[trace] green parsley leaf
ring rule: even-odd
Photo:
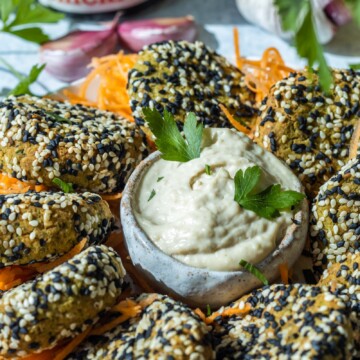
[[[297,48],[298,54],[302,57],[307,58],[309,67],[312,69],[315,64],[318,64],[319,77],[320,83],[324,90],[324,91],[328,92],[333,81],[331,72],[328,66],[324,55],[322,46],[319,44],[314,26],[312,13],[311,6],[308,11],[301,26],[298,31],[295,35],[295,44]]]
[[[46,110],[43,109],[42,111],[48,116],[50,117],[54,120],[58,122],[63,122],[70,123],[71,125],[71,121],[70,120],[63,117],[53,112]]]
[[[185,139],[181,134],[177,127],[176,123],[172,114],[165,109],[163,117],[157,110],[148,108],[143,108],[143,113],[150,129],[156,138],[155,143],[158,149],[162,154],[162,158],[166,160],[184,162],[200,157],[201,142],[203,130],[203,125],[197,123],[195,114],[189,113],[186,118],[184,126]]]
[[[20,80],[18,84],[16,86],[9,94],[10,95],[19,96],[17,95],[22,95],[26,94],[33,95],[33,94],[30,89],[31,84],[33,84],[38,78],[40,74],[43,70],[45,68],[45,64],[41,65],[34,65],[31,69],[29,74],[27,77],[20,74],[11,66],[8,64],[2,59],[1,60],[14,75],[15,76]]]
[[[275,5],[277,6],[281,20],[282,28],[286,31],[291,31],[295,33],[294,40],[299,56],[307,59],[310,68],[317,64],[319,68],[319,77],[321,85],[325,91],[329,91],[333,79],[329,68],[325,59],[322,46],[319,44],[314,24],[313,18],[312,3],[308,0],[299,0],[295,1],[291,0],[275,0]]]
[[[163,175],[162,177],[158,177],[157,180],[157,182],[159,182],[163,179],[164,179]]]
[[[155,190],[153,188],[152,190],[149,197],[147,201],[149,202],[156,194]]]
[[[254,194],[254,190],[259,182],[261,175],[260,167],[254,166],[245,170],[245,172],[238,170],[234,178],[235,186],[235,192],[234,199],[241,207],[254,212],[258,215],[267,219],[272,219],[278,217],[281,211],[288,209],[300,203],[305,198],[305,194],[290,190],[282,191],[280,184],[271,185],[262,191]]]
[[[0,31],[6,32],[32,42],[38,43],[40,44],[49,40],[49,37],[44,33],[40,27],[34,26],[36,24],[49,23],[53,23],[58,21],[64,17],[63,14],[53,11],[41,5],[34,0],[0,0],[0,12],[3,25]],[[14,17],[9,16],[14,12]]]
[[[211,168],[207,163],[205,166],[205,172],[207,175],[211,175],[212,171],[211,172]]]
[[[265,276],[257,267],[250,263],[245,260],[241,259],[239,265],[243,267],[253,275],[259,279],[264,285],[269,285],[269,283],[266,277]]]
[[[349,67],[354,70],[360,70],[360,63],[356,64],[350,64]]]
[[[207,318],[209,316],[211,316],[212,312],[211,308],[209,304],[207,304],[206,307],[206,314]]]
[[[11,30],[11,34],[31,42],[35,42],[39,44],[41,44],[48,41],[49,37],[39,28],[35,27],[28,27],[24,29]]]
[[[3,22],[4,23],[8,20],[11,13],[14,9],[15,8],[14,4],[12,0],[1,0],[0,3],[0,9],[1,19]]]
[[[67,183],[59,178],[55,178],[51,181],[56,185],[65,193],[72,193],[74,192],[73,185],[71,183]]]
[[[275,0],[275,4],[277,8],[282,21],[282,29],[285,31],[296,31],[300,20],[304,18],[304,14],[308,11],[308,6],[309,4],[307,0],[295,0],[297,1],[289,0]]]
[[[359,26],[360,24],[360,1],[358,0],[345,0],[345,3],[350,10],[353,18],[357,23]]]

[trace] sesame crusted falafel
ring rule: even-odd
[[[152,359],[192,359],[197,360],[213,358],[210,334],[204,322],[198,318],[190,308],[180,302],[174,300],[165,295],[157,295],[155,300],[149,305],[137,316],[119,325],[114,329],[100,336],[90,337],[73,352],[67,360],[89,360]],[[143,294],[135,300],[139,301],[143,300],[155,294]]]
[[[337,262],[338,263],[346,259],[347,254],[352,253],[358,253],[360,250],[360,220],[359,216],[360,208],[360,157],[350,160],[340,171],[324,184],[320,188],[319,192],[313,203],[311,212],[310,223],[311,249],[313,256],[314,271],[319,274],[326,268]]]
[[[9,97],[0,103],[0,170],[4,173],[19,180],[53,187],[53,179],[57,177],[74,185],[74,189],[99,193],[110,193],[122,191],[126,181],[137,164],[150,153],[144,133],[133,124],[125,119],[108,112],[93,108],[24,95],[20,97]]]
[[[30,263],[53,260],[68,252],[83,239],[87,239],[87,246],[101,243],[106,240],[113,227],[113,218],[108,204],[98,194],[86,193],[81,194],[75,193],[49,192],[29,192],[24,194],[0,195],[0,228],[1,232],[0,251],[0,268],[11,265],[26,265]]]
[[[72,338],[81,333],[97,321],[99,316],[115,304],[121,294],[125,272],[120,258],[110,247],[102,246],[93,246],[78,254],[72,259],[31,281],[5,292],[0,300],[0,355],[5,358],[12,358],[23,357],[31,353],[36,353],[53,347],[61,342]]]
[[[190,43],[186,41],[169,41],[150,45],[144,48],[139,54],[139,58],[133,69],[129,71],[128,91],[131,99],[130,104],[137,125],[144,126],[142,107],[149,107],[154,108],[161,112],[166,109],[173,114],[181,131],[186,113],[194,111],[199,120],[207,127],[232,127],[219,107],[219,103],[224,104],[233,115],[247,121],[254,117],[256,112],[253,106],[256,96],[245,85],[243,73],[224,58],[200,42]]]
[[[320,286],[329,286],[332,292],[343,299],[350,311],[350,319],[352,324],[354,341],[355,341],[354,358],[360,358],[360,253],[352,254],[351,253],[347,255],[346,259],[338,263],[334,263],[331,267],[325,270],[318,284]]]
[[[259,145],[270,151],[286,162],[299,177],[306,189],[307,194],[314,197],[320,186],[337,172],[348,159],[350,138],[353,132],[354,126],[360,117],[360,73],[352,70],[339,70],[333,69],[333,75],[334,83],[331,87],[329,94],[325,94],[320,90],[318,74],[294,73],[274,85],[260,107],[260,115],[256,123],[254,139]]]
[[[320,286],[329,286],[331,292],[341,297],[346,304],[350,311],[350,320],[352,325],[354,337],[355,345],[353,357],[357,359],[360,358],[360,253],[348,254],[345,260],[342,260],[338,263],[331,264],[331,267],[325,270],[318,284]]]
[[[350,321],[347,316],[347,310],[342,300],[331,293],[327,288],[301,284],[289,285],[282,285],[276,284],[256,290],[230,305],[231,308],[242,307],[249,303],[251,307],[250,313],[244,316],[233,316],[229,318],[218,317],[215,321],[213,335],[217,359],[257,359],[350,359],[353,348],[353,341]]]

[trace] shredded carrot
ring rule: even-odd
[[[242,125],[237,121],[234,118],[223,104],[219,104],[219,106],[229,121],[237,130],[246,134],[249,134],[250,132],[251,131]]]
[[[199,308],[196,308],[194,311],[194,313],[198,315],[201,320],[205,322],[206,320],[206,316],[203,311]]]
[[[101,196],[103,200],[109,201],[114,200],[121,199],[122,195],[122,193],[118,193],[116,194],[102,194]]]
[[[237,67],[245,74],[245,82],[250,90],[256,93],[256,100],[259,102],[266,96],[273,84],[287,76],[294,70],[286,65],[281,55],[277,49],[272,47],[265,50],[260,60],[251,60],[241,57],[240,50],[238,28],[233,28],[234,47]]]
[[[240,68],[242,63],[241,62],[240,49],[239,32],[237,27],[235,27],[233,28],[233,32],[234,46],[235,52],[236,66]]]
[[[54,360],[54,353],[62,346],[58,346],[56,347],[51,349],[43,350],[42,352],[38,353],[31,354],[21,359],[26,360]]]
[[[331,292],[335,292],[337,287],[337,282],[334,280],[332,280],[331,283],[331,289],[330,287]]]
[[[133,122],[132,112],[129,105],[130,101],[129,96],[126,89],[129,70],[134,66],[137,59],[137,54],[126,54],[120,52],[117,54],[111,55],[100,58],[93,58],[91,64],[92,70],[81,85],[78,93],[74,93],[68,90],[64,90],[63,94],[67,97],[70,102],[76,104],[82,104],[88,106],[92,106],[117,113],[123,116]],[[96,100],[91,102],[87,97],[89,89],[93,83],[98,81],[99,83]]]
[[[289,283],[289,272],[288,265],[287,263],[283,263],[279,265],[279,268],[281,279],[284,285]]]
[[[251,305],[247,302],[244,307],[245,308],[239,309],[241,308],[228,308],[224,310],[221,312],[215,312],[210,315],[210,316],[206,317],[204,313],[198,308],[194,311],[204,322],[208,325],[214,322],[215,319],[220,316],[223,317],[229,317],[235,315],[244,315],[248,314],[251,309]]]
[[[92,327],[88,327],[86,330],[74,338],[66,345],[59,351],[56,354],[53,358],[53,360],[62,360],[66,358],[85,338],[89,335],[92,329]]]
[[[111,309],[112,312],[119,312],[122,314],[110,322],[100,327],[95,328],[91,333],[91,335],[100,335],[110,330],[116,326],[136,316],[146,307],[156,300],[157,296],[156,294],[149,296],[143,300],[137,303],[135,300],[127,299],[122,301]]]
[[[85,238],[80,242],[67,253],[55,260],[51,262],[36,263],[31,265],[17,266],[18,265],[6,267],[0,270],[0,290],[6,291],[34,277],[38,274],[46,272],[52,269],[68,260],[74,256],[78,253],[83,249],[85,245],[87,240]]]
[[[25,182],[22,181],[15,178],[2,173],[0,173],[0,194],[3,195],[9,194],[24,193],[30,190],[34,190],[38,192],[41,191],[46,191],[47,187],[43,185],[35,185]]]
[[[23,360],[64,360],[81,342],[85,340],[85,338],[91,335],[100,335],[112,329],[116,326],[137,315],[146,307],[156,300],[157,296],[158,295],[154,294],[147,297],[143,300],[139,302],[129,299],[122,301],[113,307],[110,311],[122,312],[121,316],[103,326],[95,328],[90,326],[83,332],[64,345],[59,345],[52,349],[42,351],[42,352],[26,356]]]
[[[357,156],[359,144],[360,132],[360,120],[359,120],[356,125],[352,136],[351,138],[349,152],[349,159],[353,159]]]

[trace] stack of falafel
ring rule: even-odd
[[[359,249],[360,225],[359,209],[360,157],[348,162],[350,140],[356,123],[359,119],[360,74],[350,70],[333,70],[334,83],[329,94],[321,92],[316,74],[295,73],[274,85],[259,107],[255,102],[255,96],[245,85],[244,74],[202,43],[170,42],[147,46],[139,55],[139,60],[129,75],[128,89],[136,125],[109,113],[95,109],[27,96],[7,99],[0,104],[0,170],[5,175],[28,183],[46,185],[47,191],[0,195],[1,214],[0,271],[13,270],[20,274],[0,298],[0,356],[7,358],[23,358],[73,344],[67,359],[332,359],[349,359],[360,355],[360,268]],[[118,253],[104,245],[115,223],[108,205],[99,195],[121,192],[132,170],[151,151],[145,133],[149,134],[141,110],[145,106],[171,111],[181,130],[186,112],[193,111],[205,126],[226,127],[231,126],[218,104],[224,104],[232,115],[250,127],[255,123],[254,141],[285,161],[301,180],[312,203],[311,248],[319,283],[315,285],[295,284],[266,286],[219,310],[251,308],[245,315],[218,316],[209,327],[187,306],[164,295],[147,294],[128,300],[129,308],[117,305],[125,286],[125,271]],[[56,177],[71,185],[76,192],[66,193],[59,191],[54,183]],[[82,251],[70,258],[65,257],[79,244]]]

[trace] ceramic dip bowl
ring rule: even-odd
[[[204,306],[208,304],[212,307],[217,307],[228,303],[236,299],[262,284],[255,276],[246,271],[216,271],[189,266],[166,254],[155,245],[139,225],[135,217],[136,197],[137,190],[142,178],[152,164],[160,159],[160,152],[155,152],[140,163],[129,179],[123,193],[121,204],[121,219],[126,245],[133,264],[139,276],[157,291],[168,294],[185,302],[192,306]],[[294,216],[294,222],[287,229],[285,235],[273,252],[269,254],[266,258],[256,265],[271,283],[279,279],[279,265],[285,263],[291,268],[300,255],[304,246],[308,227],[308,205],[307,200],[303,200]]]

